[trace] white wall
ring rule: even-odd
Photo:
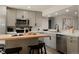
[[[59,29],[62,30],[64,29],[62,29],[63,25],[63,18],[69,17],[72,18],[73,22],[73,26],[74,26],[76,30],[78,26],[76,25],[78,25],[78,21],[76,17],[74,16],[70,16],[63,15],[55,17],[55,24],[58,24],[59,25]]]
[[[0,34],[5,34],[6,32],[6,7],[4,6],[0,6]],[[5,44],[5,41],[4,40],[0,40],[0,44]]]
[[[6,33],[6,7],[4,6],[0,6],[0,34],[2,34]]]
[[[55,24],[58,24],[59,26],[60,31],[62,28],[62,17],[61,16],[57,16],[56,18],[55,16]]]

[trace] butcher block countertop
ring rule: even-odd
[[[25,40],[30,39],[38,38],[45,37],[51,37],[49,35],[43,34],[36,34],[32,35],[34,34],[28,35],[29,34],[17,35],[12,35],[6,34],[4,35],[0,35],[0,40],[20,40],[27,39]]]

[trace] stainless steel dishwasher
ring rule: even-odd
[[[56,47],[57,51],[63,53],[67,53],[67,41],[65,36],[63,35],[57,34],[56,37]]]

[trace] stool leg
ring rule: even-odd
[[[32,53],[34,54],[34,49],[32,49]]]
[[[19,54],[19,50],[17,53]]]
[[[29,52],[29,54],[32,54],[32,49],[30,49]]]
[[[45,54],[47,54],[45,44],[44,47]]]
[[[38,54],[40,54],[39,51],[39,49],[36,50],[38,50]]]
[[[41,54],[43,54],[42,47],[41,49]]]

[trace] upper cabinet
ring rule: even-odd
[[[28,14],[28,18],[30,21],[30,26],[35,26],[35,12],[31,11],[29,11]]]
[[[17,14],[16,19],[29,20],[29,26],[35,26],[35,12],[33,11],[27,11],[21,10],[17,10],[17,12],[16,16]]]
[[[35,15],[36,15],[35,20],[36,26],[40,27],[42,23],[42,13],[40,12],[36,12]]]
[[[8,7],[7,12],[7,26],[15,26],[16,20],[16,10],[14,9],[9,9]]]
[[[28,19],[28,11],[21,10],[17,10],[16,19],[24,19],[22,20]]]
[[[34,26],[41,27],[42,23],[41,20],[42,22],[42,12],[32,11],[23,10],[17,9],[7,8],[7,26],[15,26],[16,24],[16,19],[27,20],[29,20],[29,26],[36,27]]]

